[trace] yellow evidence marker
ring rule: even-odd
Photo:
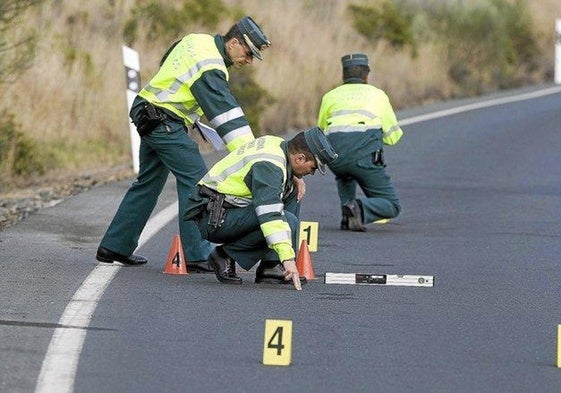
[[[264,341],[263,358],[263,365],[289,366],[291,362],[292,342],[292,321],[288,320],[277,320],[267,319],[265,322]]]
[[[561,325],[558,325],[557,332],[557,357],[556,366],[559,368],[561,368]]]
[[[317,222],[313,222],[301,221],[300,224],[299,239],[298,244],[302,244],[302,240],[306,240],[308,247],[309,252],[316,252],[317,250],[318,241],[319,223]]]

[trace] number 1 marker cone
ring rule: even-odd
[[[315,278],[312,264],[311,257],[306,240],[302,240],[300,248],[298,254],[296,264],[298,271],[300,275],[306,277],[307,280],[311,280]]]
[[[183,249],[180,238],[180,237],[177,233],[173,239],[163,273],[167,274],[180,275],[188,275]]]

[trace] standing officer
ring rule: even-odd
[[[184,219],[196,221],[203,238],[215,243],[223,243],[213,250],[209,257],[209,263],[219,281],[230,284],[241,284],[242,280],[236,273],[236,262],[247,271],[261,260],[256,272],[255,282],[280,284],[292,281],[298,291],[302,288],[295,261],[295,250],[297,242],[299,219],[299,205],[296,201],[297,191],[290,180],[292,176],[301,177],[313,173],[318,169],[324,175],[326,165],[336,159],[337,155],[320,129],[316,127],[300,133],[288,141],[276,136],[263,136],[239,148],[214,165],[199,183],[199,187],[189,198]]]
[[[399,141],[403,133],[399,126],[388,96],[380,89],[368,84],[368,78],[370,70],[367,55],[358,53],[343,56],[341,60],[343,71],[343,84],[323,95],[318,117],[318,126],[324,131],[332,145],[339,155],[339,159],[328,166],[335,176],[342,210],[341,230],[366,231],[364,224],[371,223],[377,220],[396,217],[400,211],[400,204],[389,175],[386,174],[383,153],[383,145],[394,145]],[[365,198],[356,198],[357,183],[365,194]]]
[[[251,18],[246,16],[231,28],[226,35],[188,34],[174,44],[163,57],[158,72],[139,93],[132,105],[130,115],[141,137],[140,152],[140,170],[137,178],[125,195],[99,246],[96,257],[98,261],[110,263],[116,261],[129,265],[146,264],[146,257],[132,254],[138,245],[138,240],[166,182],[169,172],[176,177],[179,211],[183,213],[188,196],[206,172],[207,168],[196,143],[187,133],[189,127],[204,114],[224,141],[228,150],[232,151],[247,142],[254,140],[254,136],[243,111],[231,93],[228,82],[229,75],[228,70],[231,66],[237,67],[252,63],[254,57],[262,60],[262,51],[271,45],[263,31]],[[198,229],[192,222],[180,220],[179,225],[181,240],[189,266],[194,271],[213,271],[208,267],[207,258],[211,248],[209,243],[201,239]]]

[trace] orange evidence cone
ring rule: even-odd
[[[163,273],[167,274],[182,275],[188,275],[187,268],[182,245],[181,242],[180,237],[177,233],[173,239]]]
[[[312,264],[311,257],[306,240],[302,240],[300,248],[298,254],[296,264],[298,270],[300,275],[306,277],[307,280],[311,280],[315,278],[315,274],[314,273]]]

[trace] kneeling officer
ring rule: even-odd
[[[188,199],[184,220],[193,220],[197,225],[203,238],[215,243],[222,243],[210,253],[208,261],[220,283],[241,284],[242,280],[236,273],[236,263],[248,271],[261,260],[256,272],[255,283],[293,283],[297,291],[302,288],[295,261],[295,247],[297,243],[299,220],[299,204],[297,200],[297,190],[293,188],[292,176],[301,177],[318,171],[325,175],[325,166],[336,159],[337,155],[321,130],[316,127],[300,133],[288,141],[276,136],[263,136],[238,148],[214,165],[198,184],[198,188]]]

